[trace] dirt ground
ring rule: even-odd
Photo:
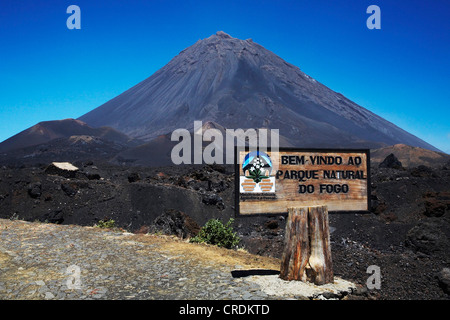
[[[212,260],[220,264],[232,267],[238,265],[243,269],[263,269],[279,271],[280,267],[280,259],[272,257],[255,255],[243,250],[232,250],[207,244],[195,244],[191,243],[187,240],[183,240],[174,236],[166,236],[138,235],[134,238],[142,243],[158,244],[159,248],[172,253],[175,254],[187,253],[188,255],[195,256],[198,260],[206,263]]]

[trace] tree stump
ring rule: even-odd
[[[296,280],[312,282],[317,285],[321,285],[333,282],[333,273],[330,244],[330,240],[328,218],[328,210],[326,206],[315,206],[311,207],[288,208],[288,218],[286,226],[285,239],[285,245],[281,262],[280,278],[287,280]]]

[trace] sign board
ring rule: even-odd
[[[370,150],[310,149],[294,149],[280,148],[278,152],[246,151],[236,151],[235,171],[236,195],[236,210],[238,215],[269,214],[280,214],[287,213],[287,208],[320,205],[327,205],[329,211],[368,211],[370,203]]]

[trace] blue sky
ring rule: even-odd
[[[153,0],[149,1],[78,1],[2,0],[0,6],[0,142],[41,121],[78,117],[95,108],[151,75],[186,47],[221,30],[237,38],[244,39],[251,38],[325,85],[446,152],[450,153],[450,3],[446,0],[421,1],[349,0],[298,0],[190,1]],[[66,27],[67,7],[74,4],[81,8],[81,30],[70,30]],[[374,4],[381,8],[381,30],[370,30],[366,27],[367,7]]]

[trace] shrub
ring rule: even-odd
[[[240,239],[234,231],[231,225],[234,221],[231,217],[225,226],[219,219],[212,219],[207,222],[200,230],[197,236],[190,239],[190,242],[199,243],[206,243],[219,246],[220,247],[224,247],[229,249],[237,246],[240,240]]]
[[[111,219],[107,220],[100,220],[96,225],[96,227],[101,228],[113,229],[115,226],[115,221]]]

